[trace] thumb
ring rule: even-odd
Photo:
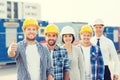
[[[16,43],[16,39],[13,39],[13,43]]]

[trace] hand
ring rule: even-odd
[[[46,80],[54,80],[52,75],[48,75],[48,79]]]
[[[15,57],[17,48],[17,44],[15,39],[14,39],[10,46],[8,50],[8,56],[11,57]]]
[[[15,52],[17,50],[17,46],[16,39],[14,39],[10,46],[10,52]]]
[[[113,78],[113,80],[118,80],[118,75],[114,75]]]

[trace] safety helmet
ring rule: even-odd
[[[100,19],[96,19],[93,23],[93,26],[97,24],[102,24],[100,25],[104,26],[104,22]]]
[[[61,35],[60,33],[61,37],[63,34],[73,34],[75,37],[75,32],[73,28],[69,26],[67,26],[63,27],[63,29],[61,31]]]
[[[49,24],[45,29],[44,34],[49,33],[54,33],[59,34],[59,32],[58,27],[54,24]]]
[[[32,18],[29,18],[25,20],[22,27],[23,32],[25,28],[29,26],[33,26],[38,28],[36,29],[39,29],[39,26],[37,20],[36,20]]]
[[[80,34],[84,32],[88,32],[92,34],[92,30],[91,26],[87,25],[84,26],[83,25],[80,31]]]

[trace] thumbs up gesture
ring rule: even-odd
[[[17,46],[16,39],[14,39],[11,45],[10,44],[11,50],[9,51],[14,52],[17,50]]]
[[[8,50],[8,54],[10,57],[14,57],[16,54],[17,46],[16,39],[14,39],[12,43],[11,42],[10,46]]]

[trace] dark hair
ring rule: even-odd
[[[69,34],[72,35],[72,42],[71,42],[72,44],[75,40],[75,38],[73,34]],[[63,39],[63,36],[66,34],[63,34],[62,37],[62,42],[65,43]]]

